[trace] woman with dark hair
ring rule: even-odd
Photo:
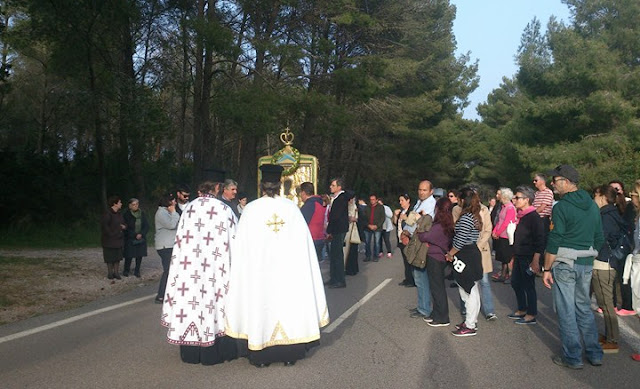
[[[350,226],[349,227],[349,231],[345,237],[344,245],[345,265],[345,274],[351,276],[357,275],[359,271],[358,256],[358,248],[359,244],[351,242],[351,238],[354,234],[353,230],[355,230],[359,239],[359,233],[357,225],[358,217],[358,208],[356,198],[354,197],[348,201],[348,214]]]
[[[514,236],[514,259],[511,284],[516,296],[518,309],[507,317],[514,319],[516,324],[535,324],[537,312],[537,296],[535,288],[535,275],[540,269],[540,257],[544,249],[544,227],[543,222],[532,204],[536,194],[532,188],[525,186],[518,186],[514,197],[518,218],[516,230]]]
[[[459,194],[457,190],[449,190],[447,194],[448,199],[449,199],[452,204],[451,209],[457,205],[458,205],[459,199],[458,201]]]
[[[451,248],[451,242],[454,235],[454,226],[452,212],[452,204],[449,199],[444,197],[437,200],[435,208],[435,216],[431,227],[429,231],[419,233],[418,237],[420,241],[429,245],[426,264],[433,307],[431,317],[432,320],[425,320],[429,326],[435,327],[448,326],[450,323],[449,317],[448,302],[445,284],[445,271],[448,265],[446,260],[445,255]]]
[[[107,265],[108,273],[107,279],[121,279],[119,272],[119,264],[122,259],[122,252],[124,244],[124,237],[123,232],[126,228],[125,222],[122,216],[119,212],[122,206],[122,200],[117,196],[110,196],[107,201],[108,208],[101,219],[101,243],[103,250],[103,255],[104,261]]]
[[[619,264],[615,269],[609,261],[611,247],[616,245],[619,237],[626,232],[625,224],[616,207],[617,191],[609,185],[602,185],[594,189],[593,193],[595,202],[599,207],[602,220],[602,225],[605,242],[602,247],[598,249],[598,255],[595,259],[593,266],[592,287],[598,304],[603,312],[605,327],[605,334],[599,338],[604,353],[617,353],[619,349],[618,343],[619,337],[619,329],[613,297],[614,287],[617,272],[622,273],[624,264]]]
[[[636,216],[636,210],[632,203],[626,201],[624,185],[621,181],[615,180],[608,183],[616,192],[615,206],[625,223],[625,228],[630,237],[632,236],[634,223]],[[635,313],[632,303],[632,289],[629,284],[623,284],[622,279],[622,271],[616,273],[616,280],[613,297],[615,302],[617,315],[622,316],[633,316]],[[623,262],[621,268],[625,267]]]
[[[404,251],[405,244],[403,244],[401,239],[402,233],[406,224],[406,218],[402,218],[401,215],[406,215],[410,212],[411,200],[410,196],[407,194],[403,194],[398,197],[399,201],[400,209],[395,209],[392,221],[395,226],[396,226],[398,247],[402,255],[404,268],[404,279],[399,284],[400,286],[411,287],[416,287],[411,266],[407,261]]]
[[[133,257],[136,260],[134,272],[135,277],[140,278],[140,270],[142,258],[147,256],[147,248],[146,235],[149,230],[149,225],[145,213],[140,209],[139,200],[135,198],[131,198],[128,203],[128,209],[124,212],[123,217],[127,226],[125,233],[124,258],[125,262],[122,276],[128,277]]]
[[[237,197],[238,203],[236,206],[237,212],[237,214],[241,216],[242,213],[244,209],[248,202],[248,197],[246,193],[244,192],[240,192]]]
[[[455,226],[452,247],[445,256],[448,262],[452,262],[454,278],[458,285],[460,296],[466,307],[466,314],[464,322],[456,326],[456,330],[451,333],[455,336],[462,337],[473,336],[477,334],[476,326],[481,304],[479,288],[479,281],[483,276],[482,259],[477,243],[482,229],[482,224],[480,200],[476,192],[469,188],[463,188],[460,193],[459,204],[462,208],[460,217]]]
[[[162,261],[163,273],[161,277],[155,302],[159,304],[163,302],[164,298],[167,281],[173,248],[180,215],[176,210],[176,201],[171,193],[161,197],[158,208],[155,215],[155,247]]]

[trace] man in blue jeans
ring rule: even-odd
[[[363,218],[367,223],[365,230],[364,228],[365,244],[365,262],[371,261],[373,256],[373,261],[378,261],[378,259],[381,255],[380,244],[382,233],[382,227],[385,220],[385,214],[384,207],[379,204],[377,195],[371,194],[369,197],[369,203],[365,209]],[[372,253],[371,246],[373,240],[373,251]]]
[[[551,358],[555,364],[572,369],[583,369],[581,335],[587,360],[591,365],[598,366],[602,365],[603,352],[598,340],[598,331],[590,304],[589,292],[595,255],[604,242],[600,213],[598,208],[587,192],[578,188],[579,174],[574,168],[568,165],[560,165],[548,173],[553,177],[552,184],[556,193],[563,198],[553,207],[552,220],[553,228],[548,237],[543,272],[543,282],[547,288],[551,288],[558,319],[563,355]]]

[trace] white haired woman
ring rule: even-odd
[[[510,263],[513,257],[513,246],[509,244],[507,229],[508,225],[512,222],[516,223],[516,208],[512,202],[513,196],[513,191],[509,188],[500,188],[501,195],[500,200],[502,205],[499,213],[498,220],[492,231],[492,236],[495,241],[494,250],[495,248],[495,259],[502,264],[500,276],[494,279],[494,281],[508,283],[510,283],[511,264]]]

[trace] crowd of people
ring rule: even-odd
[[[220,183],[206,181],[199,186],[197,198],[192,199],[188,186],[180,186],[175,193],[161,196],[155,218],[155,246],[162,261],[163,271],[155,301],[162,305],[161,324],[167,328],[167,342],[180,346],[180,358],[186,363],[211,365],[245,356],[254,366],[265,367],[278,361],[288,366],[305,357],[307,350],[318,344],[321,328],[329,323],[329,314],[314,243],[302,212],[291,200],[279,197],[282,166],[263,164],[261,187],[263,197],[249,203],[245,194],[238,195],[236,182],[230,179]],[[139,251],[127,251],[126,236],[139,240],[149,231],[136,199],[129,202],[133,217],[119,214],[122,203],[117,197],[109,198],[109,209],[103,220],[103,236],[104,258],[108,265],[108,279],[118,276],[118,264],[125,254],[125,270],[136,257],[135,275],[139,276]]]
[[[332,289],[347,287],[347,277],[360,273],[359,254],[363,253],[362,262],[376,262],[385,257],[394,258],[390,237],[395,235],[402,260],[400,286],[416,288],[416,305],[408,314],[434,328],[451,326],[447,286],[458,288],[462,321],[450,332],[457,337],[477,336],[480,312],[487,321],[496,321],[491,281],[510,285],[517,299],[513,312],[507,316],[520,326],[537,324],[536,277],[552,290],[563,353],[552,358],[555,364],[573,369],[583,368],[583,351],[589,364],[602,365],[603,353],[619,352],[618,316],[637,315],[640,309],[640,179],[626,198],[623,184],[617,180],[595,188],[591,194],[579,188],[580,174],[568,164],[534,176],[532,186],[502,187],[484,205],[475,186],[435,194],[431,181],[420,181],[415,199],[408,192],[398,196],[398,206],[389,206],[376,193],[359,200],[340,178],[331,178],[328,195],[318,195],[312,182],[304,182],[297,190],[302,206],[279,196],[281,167],[266,165],[261,184],[263,198],[247,203],[247,195],[237,193],[238,184],[234,180],[200,185],[197,199],[191,201],[188,187],[179,187],[174,195],[163,196],[155,216],[155,245],[164,266],[156,300],[163,305],[162,324],[168,327],[168,342],[180,345],[182,360],[191,363],[213,364],[243,356],[260,368],[276,361],[290,365],[305,356],[307,350],[317,344],[321,327],[330,322],[323,286]],[[139,278],[141,258],[147,255],[145,237],[150,228],[136,198],[130,200],[124,216],[119,211],[123,204],[118,197],[112,197],[102,222],[104,257],[110,279],[119,279],[119,261],[125,257],[123,275],[128,276],[133,258],[137,259],[133,274]],[[593,308],[604,315],[605,334],[598,334]],[[323,282],[319,265],[328,258],[329,278]],[[501,265],[494,273],[493,259]],[[593,295],[598,305],[591,307]]]

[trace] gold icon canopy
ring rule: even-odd
[[[302,154],[292,146],[293,141],[295,137],[287,126],[282,134],[280,134],[280,139],[285,146],[272,155],[262,156],[258,161],[258,167],[264,164],[278,164],[284,168],[281,179],[282,185],[280,195],[293,201],[300,206],[302,204],[298,192],[300,184],[304,182],[313,182],[315,193],[317,193],[317,183],[318,161],[316,157],[312,155]],[[258,168],[258,184],[260,183],[261,177],[261,173]]]

